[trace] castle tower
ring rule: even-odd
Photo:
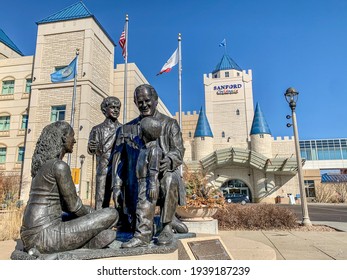
[[[249,137],[249,133],[253,116],[252,72],[248,69],[248,73],[240,68],[236,62],[225,53],[211,74],[204,74],[204,83],[206,114],[213,130],[214,140],[214,150],[222,148],[226,145],[235,147],[248,148]]]
[[[269,158],[273,157],[272,156],[272,139],[271,132],[264,116],[258,103],[257,103],[254,115],[252,126],[250,133],[251,141],[251,148],[252,150],[261,154]]]
[[[204,110],[203,111],[203,107],[201,107],[197,124],[196,129],[194,135],[194,140],[193,145],[194,149],[193,160],[199,160],[206,156],[214,151],[213,146],[213,134],[210,127],[207,117]]]

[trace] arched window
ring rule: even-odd
[[[236,111],[236,115],[240,115],[240,112],[238,108]]]
[[[189,130],[188,135],[190,139],[192,136],[192,134]]]
[[[223,139],[224,137],[225,139],[225,132],[223,130],[221,135]]]
[[[12,79],[7,79],[2,81],[2,85],[1,94],[4,95],[14,94],[14,90],[15,80],[11,78]]]

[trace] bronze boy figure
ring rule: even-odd
[[[88,152],[91,154],[96,154],[96,180],[95,203],[95,209],[101,209],[109,206],[112,191],[111,190],[112,175],[109,166],[110,158],[116,134],[117,128],[121,126],[120,122],[118,121],[121,105],[120,101],[117,97],[112,96],[105,98],[101,104],[101,109],[106,118],[103,123],[93,127],[90,133],[88,145]]]
[[[122,244],[122,248],[127,248],[143,246],[147,246],[150,242],[153,236],[153,223],[156,204],[159,193],[159,182],[158,178],[160,161],[162,157],[162,151],[159,145],[158,139],[161,132],[161,123],[156,119],[152,117],[146,117],[140,121],[140,136],[145,144],[141,149],[138,158],[136,168],[136,176],[138,180],[138,200],[136,208],[136,227],[134,237],[130,240]]]

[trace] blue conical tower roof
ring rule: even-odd
[[[81,1],[80,1],[65,8],[49,16],[44,19],[37,22],[37,24],[46,23],[48,23],[62,21],[91,17],[95,17],[93,15]]]
[[[197,137],[213,137],[213,133],[212,132],[206,115],[204,109],[203,111],[203,107],[201,107],[197,124],[196,129],[194,134],[194,138]]]
[[[251,130],[250,135],[261,134],[270,134],[271,136],[271,132],[263,114],[258,103],[257,103],[254,116]]]
[[[5,33],[1,28],[0,31],[0,42],[1,42],[10,48],[14,51],[22,56],[23,56],[23,54],[13,42]]]
[[[242,70],[235,61],[226,54],[224,54],[221,60],[217,65],[213,73],[223,70],[227,70],[234,69],[239,71],[243,71]]]

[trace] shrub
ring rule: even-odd
[[[217,213],[212,217],[218,220],[219,228],[221,230],[261,230],[284,229],[293,229],[298,227],[297,218],[294,212],[289,209],[270,204],[249,204],[245,205],[237,204],[229,204],[222,208],[218,209]]]
[[[19,238],[19,232],[22,221],[23,212],[23,208],[17,199],[19,190],[20,176],[16,173],[10,174],[0,173],[0,205],[4,210],[0,210],[0,241],[6,240],[17,239]]]

